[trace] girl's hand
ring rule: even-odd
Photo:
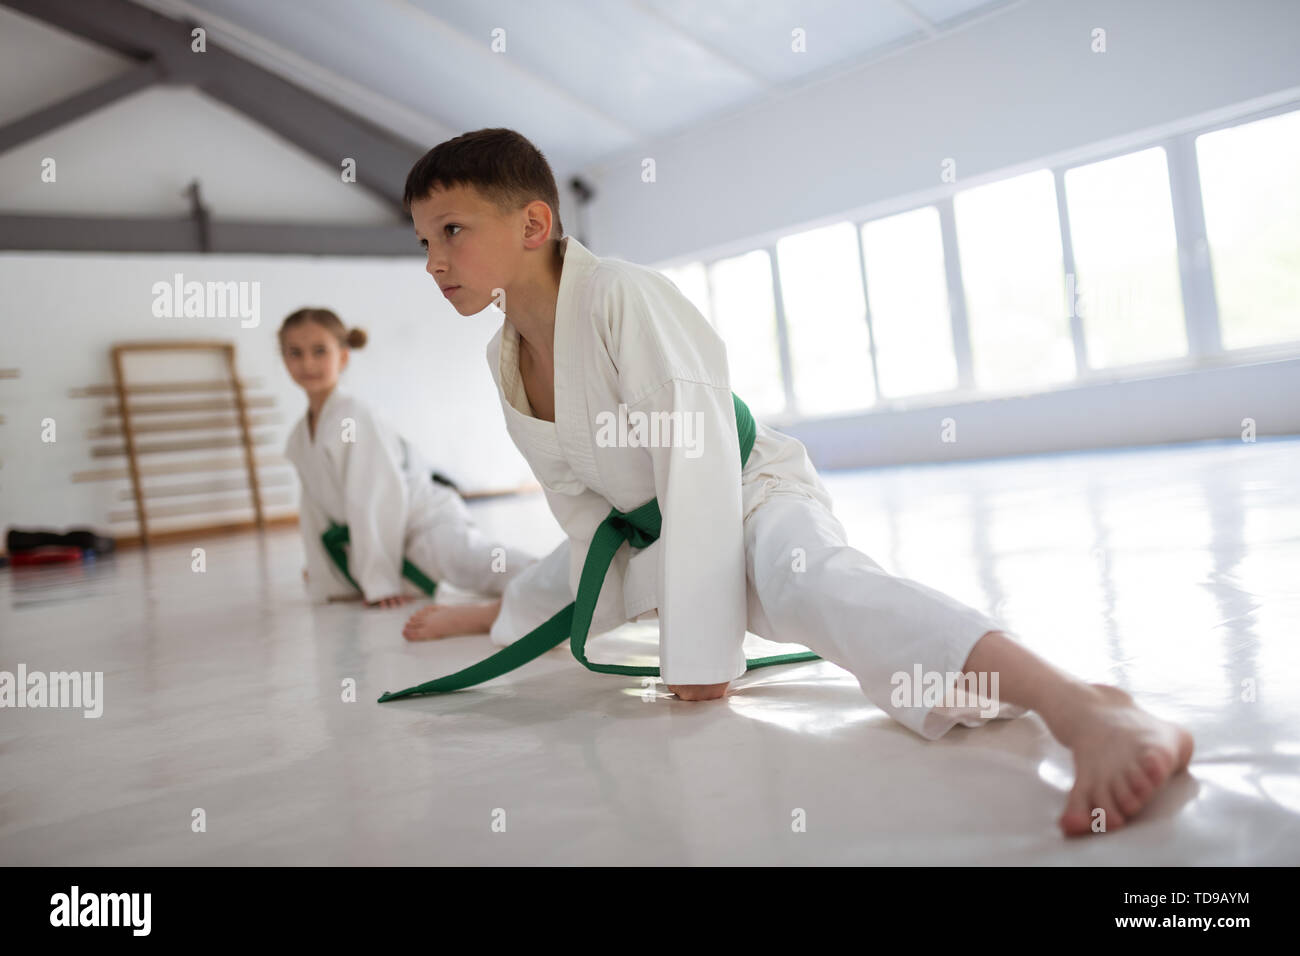
[[[380,608],[387,608],[396,607],[417,599],[412,596],[398,595],[382,598],[372,602],[367,602],[367,607]]]
[[[667,685],[669,691],[683,700],[692,701],[699,701],[716,699],[724,696],[730,682],[724,682],[719,684],[705,685]]]

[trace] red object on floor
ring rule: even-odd
[[[12,566],[38,565],[56,563],[79,562],[83,557],[83,552],[81,548],[69,546],[45,546],[25,551],[18,551],[10,555],[10,562]]]

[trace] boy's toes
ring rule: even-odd
[[[1156,788],[1139,764],[1129,768],[1125,778],[1133,795],[1139,800],[1141,805],[1145,805]]]
[[[1105,829],[1099,832],[1106,832],[1122,828],[1127,821],[1116,799],[1108,788],[1103,787],[1096,794],[1096,801],[1093,806],[1093,810],[1100,809],[1104,815],[1100,819]]]
[[[1057,822],[1066,835],[1079,835],[1089,832],[1090,816],[1085,790],[1077,783],[1068,796],[1065,810]]]
[[[1118,807],[1126,820],[1132,818],[1140,811],[1144,801],[1137,796],[1128,784],[1124,772],[1118,772],[1111,782],[1111,790],[1114,805]]]
[[[1158,748],[1147,748],[1139,758],[1139,765],[1154,789],[1162,785],[1172,769],[1168,758],[1164,751]]]

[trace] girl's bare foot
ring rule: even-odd
[[[1193,738],[1184,728],[1157,718],[1138,707],[1126,691],[1104,684],[1079,684],[1053,707],[1039,710],[1055,737],[1072,751],[1075,769],[1075,782],[1058,823],[1067,836],[1091,833],[1096,818],[1099,831],[1118,829],[1133,819],[1171,777],[1187,768],[1194,749]],[[1104,817],[1094,814],[1097,809],[1104,811]]]
[[[489,633],[500,607],[500,601],[483,604],[442,605],[434,604],[421,608],[413,614],[404,627],[403,636],[410,641],[433,640],[448,636]]]

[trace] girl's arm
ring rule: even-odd
[[[324,548],[321,538],[330,525],[328,517],[301,485],[298,512],[306,562],[308,595],[313,603],[325,603],[332,599],[356,596],[356,590],[339,571]]]
[[[340,450],[349,537],[349,572],[361,589],[367,602],[374,603],[399,596],[402,590],[401,572],[409,497],[406,481],[394,449],[394,438],[377,418],[358,404],[344,411],[344,434],[330,437],[331,443]],[[351,428],[347,428],[346,418],[352,418]]]

